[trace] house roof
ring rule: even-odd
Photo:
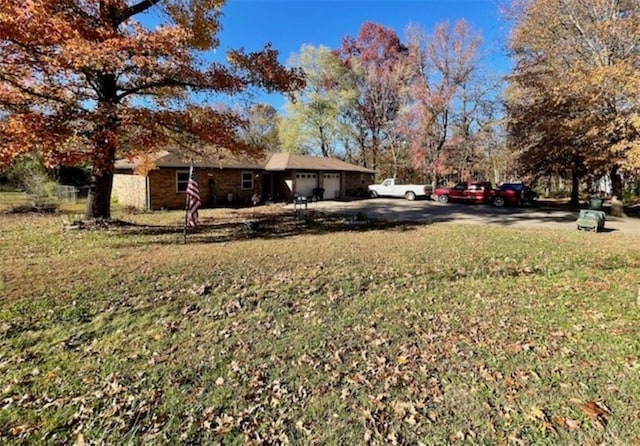
[[[152,162],[154,166],[158,167],[179,168],[188,168],[191,163],[189,159],[178,155],[169,151],[164,150],[149,156],[147,160],[142,157],[138,156],[131,159],[120,159],[115,161],[115,169],[135,169],[146,163]],[[260,160],[227,156],[216,159],[196,159],[193,163],[194,167],[199,168],[233,168],[256,169],[263,169],[264,163],[264,159]]]
[[[233,156],[222,156],[218,159],[205,159],[194,161],[194,166],[200,168],[260,169],[267,171],[303,170],[324,171],[345,171],[365,173],[375,173],[374,170],[348,163],[336,158],[283,153],[270,153],[264,157],[256,159]],[[152,155],[146,160],[140,156],[132,159],[121,159],[116,161],[115,166],[116,170],[129,169],[135,169],[151,161],[156,167],[179,168],[186,168],[190,166],[189,160],[169,151],[164,150]]]

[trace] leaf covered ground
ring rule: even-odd
[[[426,225],[354,225],[350,219],[310,214],[307,218],[277,209],[268,211],[202,211],[204,225],[183,244],[180,213],[165,212],[125,216],[127,222],[83,229],[65,216],[1,215],[0,224],[0,444],[156,444],[179,443],[230,444],[640,444],[640,290],[640,238],[630,235],[440,224]]]

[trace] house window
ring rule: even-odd
[[[249,171],[246,171],[241,173],[241,189],[244,190],[253,190],[254,188],[254,179],[253,172]]]
[[[189,171],[177,171],[176,174],[176,190],[178,193],[182,193],[186,192],[188,182],[189,178]]]

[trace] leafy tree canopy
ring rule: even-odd
[[[0,166],[5,165],[20,154],[38,151],[49,165],[88,162],[92,167],[92,179],[87,214],[89,218],[110,218],[110,197],[115,157],[145,155],[169,144],[182,148],[187,156],[203,155],[208,148],[227,148],[236,152],[255,153],[255,148],[237,136],[243,119],[226,108],[214,108],[193,102],[193,93],[238,95],[255,86],[270,92],[290,93],[304,86],[303,72],[287,69],[277,61],[278,52],[268,45],[258,52],[246,52],[242,49],[229,51],[226,63],[205,63],[202,51],[216,49],[224,0],[3,0],[0,4],[0,108],[7,116],[0,123]],[[136,18],[152,8],[161,14],[164,22],[154,29],[145,28]]]
[[[640,168],[640,75],[640,47],[637,42],[640,34],[640,3],[634,0],[515,0],[512,4],[515,22],[510,44],[515,62],[508,98],[511,137],[513,145],[520,150],[527,165],[535,171],[541,168],[558,170],[563,168],[555,162],[565,163],[568,158],[574,175],[610,173],[613,183],[614,195],[621,196],[620,172]],[[578,194],[574,190],[574,202]]]
[[[345,115],[355,104],[356,94],[354,76],[332,50],[324,46],[315,47],[304,44],[299,54],[293,56],[290,61],[291,65],[301,67],[306,75],[306,88],[297,93],[294,101],[290,101],[286,104],[287,116],[280,124],[280,135],[284,148],[290,152],[317,153],[323,156],[336,156],[339,147],[349,136],[349,128]]]

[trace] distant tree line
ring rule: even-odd
[[[636,44],[640,33],[640,2],[629,0],[513,0],[506,12],[514,25],[508,44],[514,67],[510,74],[502,79],[488,73],[480,53],[482,38],[464,21],[438,24],[430,35],[413,25],[406,30],[406,43],[392,30],[376,23],[365,23],[356,37],[345,36],[341,48],[304,46],[290,63],[304,70],[308,84],[287,103],[285,116],[272,115],[279,120],[273,124],[275,148],[327,156],[337,156],[377,169],[382,175],[427,181],[460,180],[479,177],[496,182],[518,179],[537,182],[546,189],[557,187],[568,191],[575,204],[584,188],[594,189],[606,179],[606,190],[619,199],[625,190],[637,190],[640,161],[640,45]]]

